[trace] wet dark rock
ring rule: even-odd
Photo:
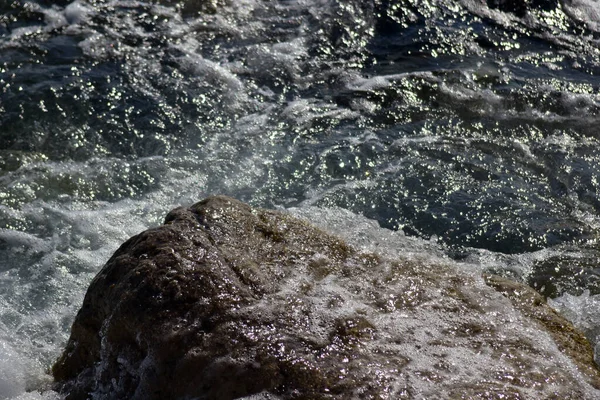
[[[521,284],[491,275],[485,279],[451,265],[412,258],[390,260],[355,250],[345,242],[285,213],[252,208],[228,197],[212,197],[190,207],[172,210],[163,226],[143,232],[124,243],[94,279],[74,323],[68,346],[53,368],[56,386],[69,399],[233,399],[256,394],[272,399],[431,398],[599,398],[600,376],[592,360],[592,348],[583,336],[547,306],[543,298]]]
[[[534,264],[532,270],[527,279],[527,283],[548,298],[555,298],[567,293],[574,295],[581,295],[585,289],[593,295],[600,294],[600,268],[598,264],[600,257],[600,249],[593,243],[570,247],[566,246],[561,247],[562,252],[540,260]]]

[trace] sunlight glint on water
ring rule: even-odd
[[[491,270],[527,282],[545,294],[595,341],[599,319],[593,309],[600,287],[596,265],[600,182],[598,135],[600,52],[598,18],[594,1],[516,3],[491,1],[452,0],[383,2],[335,1],[136,2],[127,0],[56,2],[38,1],[3,3],[0,25],[0,398],[52,399],[47,371],[61,350],[90,280],[123,241],[148,227],[159,225],[169,209],[221,192],[259,206],[289,209],[344,235],[355,245],[393,256],[398,251],[419,258],[432,256],[477,271]]]

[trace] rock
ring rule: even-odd
[[[598,264],[600,257],[600,250],[592,240],[590,244],[582,244],[575,246],[568,245],[559,247],[561,251],[539,260],[532,265],[532,270],[527,279],[527,283],[546,297],[555,298],[567,293],[580,295],[584,290],[589,290],[592,295],[600,294],[600,268]]]
[[[479,277],[455,264],[446,265],[412,258],[387,260],[375,254],[361,253],[339,239],[285,213],[256,209],[228,197],[211,197],[188,208],[178,208],[167,215],[165,225],[142,233],[124,243],[92,282],[72,328],[66,349],[53,368],[56,388],[70,399],[233,399],[246,396],[256,399],[447,398],[541,398],[569,399],[600,398],[600,375],[592,359],[591,345],[569,323],[549,308],[542,297],[528,287],[496,276]]]

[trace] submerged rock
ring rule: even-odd
[[[534,263],[532,270],[528,277],[527,282],[530,286],[536,288],[544,297],[555,298],[567,293],[581,295],[585,289],[593,295],[600,294],[600,267],[598,263],[600,256],[600,248],[593,242],[589,244],[583,244],[576,246],[561,246],[559,254],[553,254]]]
[[[588,341],[565,320],[549,308],[542,297],[529,288],[496,276],[479,277],[458,267],[411,258],[392,260],[355,250],[345,242],[285,213],[256,209],[228,197],[212,197],[190,207],[173,210],[166,218],[165,225],[142,233],[125,242],[93,280],[74,324],[67,348],[53,368],[57,388],[71,399],[232,399],[253,395],[262,399],[441,398],[545,398],[568,399],[600,398],[600,379]]]

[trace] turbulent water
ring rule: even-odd
[[[227,194],[258,206],[291,209],[339,231],[360,247],[405,236],[402,251],[421,256],[432,253],[466,265],[511,276],[535,286],[595,341],[600,329],[599,231],[600,227],[600,92],[600,3],[595,0],[429,0],[279,0],[98,1],[2,0],[0,16],[0,398],[54,398],[46,371],[60,353],[89,281],[120,243],[132,235],[160,223],[169,209],[216,193]]]

